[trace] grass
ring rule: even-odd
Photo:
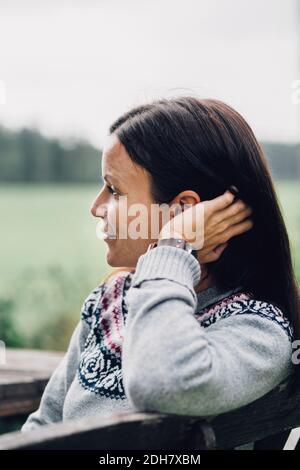
[[[298,283],[300,283],[300,182],[290,182],[287,181],[283,182],[277,183],[277,190],[281,207],[288,231],[291,247],[294,267],[297,277]]]
[[[0,188],[1,237],[0,252],[0,328],[4,321],[7,325],[7,315],[10,316],[13,333],[9,334],[10,338],[9,345],[50,349],[65,349],[72,331],[79,318],[82,303],[91,290],[99,283],[104,275],[111,269],[105,261],[105,243],[98,240],[95,233],[96,221],[89,212],[90,204],[98,188],[90,185],[7,185]],[[9,330],[6,326],[1,335],[5,334],[5,340]],[[17,330],[19,335],[13,334]]]

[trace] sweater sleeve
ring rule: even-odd
[[[140,257],[126,298],[128,313],[124,334],[122,357],[122,372],[125,392],[134,409],[141,411],[152,411],[184,415],[203,416],[216,415],[245,405],[261,397],[285,379],[293,370],[291,358],[292,354],[292,343],[281,323],[272,320],[261,312],[244,311],[242,315],[234,315],[220,320],[206,328],[201,326],[194,314],[197,304],[197,296],[193,288],[200,279],[200,265],[192,255],[175,247],[163,246],[149,251]]]
[[[81,318],[73,332],[67,351],[58,365],[52,374],[44,390],[39,407],[37,410],[30,414],[20,430],[23,432],[33,430],[39,426],[56,422],[62,421],[63,415],[63,409],[65,397],[70,386],[75,376],[80,360],[81,353],[84,347],[85,341],[89,331],[97,299],[103,288],[102,283],[90,293],[83,303],[81,311]]]

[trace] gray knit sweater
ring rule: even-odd
[[[196,294],[194,287],[200,280],[200,265],[191,254],[172,246],[160,246],[140,256],[134,273],[119,272],[95,288],[84,301],[79,322],[71,338],[68,350],[48,382],[38,409],[30,415],[21,430],[27,431],[48,423],[131,410],[152,411],[185,415],[203,416],[216,415],[245,405],[264,395],[293,372],[292,357],[292,329],[284,314],[276,306],[261,299],[255,299],[250,292],[245,292],[240,286],[227,292],[215,286]]]

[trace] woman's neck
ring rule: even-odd
[[[215,283],[211,274],[208,274],[208,272],[206,266],[207,265],[201,265],[200,263],[201,271],[201,278],[199,282],[194,288],[195,292],[198,293],[206,289],[215,285]]]

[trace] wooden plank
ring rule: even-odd
[[[274,434],[270,436],[260,440],[256,441],[254,445],[254,450],[283,450],[291,431],[290,430],[286,430],[277,434]]]
[[[20,372],[23,371],[27,374],[40,375],[49,375],[56,366],[64,354],[63,352],[51,351],[34,350],[11,348],[6,348],[6,364],[1,364],[0,366],[1,376],[7,372],[8,374],[12,371]]]
[[[213,448],[215,443],[213,431],[206,423],[199,419],[149,413],[141,413],[123,412],[121,413],[100,417],[94,417],[43,426],[37,430],[22,433],[15,432],[0,436],[0,450],[10,450],[14,449],[23,450],[83,450],[178,450],[188,449],[199,450]]]
[[[35,410],[39,405],[42,394],[47,383],[53,371],[63,357],[64,353],[58,352],[33,350],[15,349],[6,349],[6,363],[0,365],[0,416],[10,416],[22,413],[29,413]]]
[[[278,440],[278,434],[300,426],[300,390],[294,391],[292,382],[286,382],[260,399],[240,409],[211,418],[191,417],[152,413],[141,413],[127,412],[73,421],[68,421],[41,427],[35,431],[28,433],[15,432],[0,436],[0,449],[89,449],[108,450],[112,449],[131,450],[177,450],[181,449],[200,450],[207,448],[229,449],[255,441],[260,441],[259,448],[270,447],[272,441]],[[8,350],[6,366],[0,367],[0,416],[8,416],[24,412],[29,412],[37,408],[44,388],[54,368],[64,354],[38,351]]]
[[[291,384],[284,384],[253,403],[237,410],[204,420],[199,417],[189,417],[163,414],[126,412],[98,417],[62,422],[41,427],[35,431],[24,433],[12,433],[0,436],[0,449],[63,449],[126,450],[201,450],[206,448],[231,449],[247,443],[264,439],[300,425],[300,391],[292,392]]]
[[[261,398],[246,406],[229,413],[223,414],[209,420],[210,425],[213,427],[216,437],[217,447],[222,449],[231,448],[251,442],[256,442],[265,439],[266,448],[267,450],[269,441],[265,438],[276,435],[300,426],[300,390],[294,390],[294,382],[285,382]],[[261,443],[259,448],[263,448],[263,443]]]
[[[16,415],[26,414],[30,414],[31,412],[36,410],[39,406],[41,398],[41,396],[36,398],[32,397],[27,398],[23,398],[17,401],[15,400],[8,400],[1,403],[0,408],[0,417],[10,417]]]

